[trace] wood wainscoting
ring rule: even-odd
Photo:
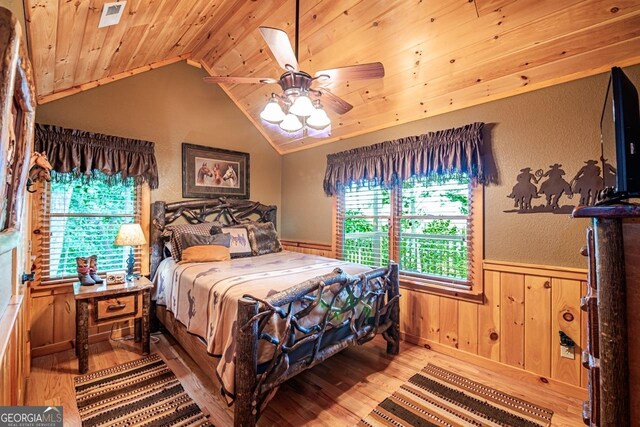
[[[290,240],[281,240],[282,248],[289,251],[315,255],[331,258],[335,258],[334,252],[333,248],[331,244],[314,243],[294,241]]]
[[[0,355],[0,406],[9,406],[24,405],[26,380],[30,370],[30,358],[28,354],[26,327],[26,310],[22,294],[12,296],[6,309],[0,318]]]
[[[64,285],[36,286],[30,288],[31,314],[31,350],[32,358],[74,348],[75,344],[75,330],[76,308],[72,284],[62,284]],[[113,326],[113,333],[116,338],[133,334],[133,321],[128,321],[110,325],[95,326],[89,328],[89,343],[108,340]]]
[[[586,288],[586,270],[500,262],[484,261],[484,303],[480,304],[430,294],[413,289],[402,289],[401,308],[401,333],[404,339],[410,342],[427,346],[454,356],[458,354],[473,355],[477,362],[486,365],[490,362],[532,373],[543,382],[558,382],[577,387],[587,387],[586,369],[581,367],[581,352],[586,343],[586,314],[580,310],[580,298]],[[559,331],[566,333],[576,344],[573,359],[561,358]]]

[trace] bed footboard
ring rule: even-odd
[[[364,344],[381,332],[387,343],[387,354],[399,354],[399,289],[398,266],[393,262],[386,268],[380,268],[352,277],[338,268],[332,273],[312,279],[264,299],[258,299],[246,294],[239,304],[235,378],[235,426],[254,426],[264,405],[273,391],[286,380],[320,363],[348,346]],[[258,345],[263,341],[273,349],[273,358],[258,367]],[[271,324],[278,319],[283,326],[270,329]]]

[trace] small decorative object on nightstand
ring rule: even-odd
[[[130,251],[127,263],[127,275],[126,279],[129,280],[134,277],[134,272],[133,274],[135,260],[133,246],[143,245],[147,243],[144,234],[140,225],[136,223],[131,224],[122,224],[113,244],[117,246],[130,246]]]
[[[119,285],[108,286],[104,283],[91,286],[82,286],[79,281],[74,283],[74,292],[76,303],[76,352],[79,362],[79,371],[81,375],[88,371],[88,341],[89,327],[115,323],[134,319],[134,336],[136,342],[141,342],[143,355],[150,354],[150,327],[149,323],[150,305],[150,293],[153,286],[150,280],[144,277],[140,277]]]
[[[114,272],[109,271],[111,272],[106,272],[106,281],[107,285],[113,285],[122,284],[126,282],[126,276],[127,276],[126,272],[122,271],[112,271]]]

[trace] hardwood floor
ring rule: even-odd
[[[391,358],[385,354],[386,343],[380,338],[361,347],[348,349],[286,383],[280,389],[259,421],[259,426],[350,426],[356,423],[416,372],[427,364],[432,363],[470,378],[550,409],[554,411],[553,426],[581,426],[581,402],[585,395],[569,396],[557,387],[541,384],[533,384],[520,378],[506,376],[414,345],[402,342],[401,355]],[[65,426],[81,425],[75,404],[73,379],[77,374],[77,361],[73,350],[62,352],[33,359],[32,370],[27,387],[27,405],[64,405]],[[162,356],[192,397],[211,418],[216,427],[232,426],[232,410],[219,400],[212,381],[208,377],[169,335],[158,335],[160,342],[152,344],[152,351]],[[89,361],[90,372],[140,358],[137,345],[130,341],[106,341],[91,345]]]

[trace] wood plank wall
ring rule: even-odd
[[[587,387],[586,369],[581,367],[580,356],[586,341],[586,318],[579,308],[581,296],[586,285],[586,270],[484,261],[484,283],[485,299],[483,304],[425,292],[401,285],[401,332],[403,339],[416,344],[497,367],[514,368],[535,375],[540,381],[566,384],[577,387]],[[301,242],[283,241],[283,249],[324,256],[333,256],[331,245],[311,244]],[[560,329],[575,341],[575,358],[571,360],[560,356]]]
[[[321,256],[331,258],[335,258],[334,252],[331,245],[311,243],[294,241],[286,240],[281,240],[281,243],[284,250],[286,250],[308,254]]]
[[[24,405],[26,381],[30,367],[30,361],[26,339],[26,311],[22,295],[13,295],[5,311],[0,318],[0,355],[0,406]]]
[[[52,286],[30,287],[31,315],[31,352],[33,357],[49,354],[74,348],[75,342],[75,321],[76,315],[74,294],[72,285],[56,285]],[[90,343],[109,339],[113,325],[103,325],[96,327],[90,327],[89,332],[89,339]],[[133,333],[132,322],[122,322],[114,325],[113,337],[127,336]]]
[[[484,274],[485,302],[480,304],[427,293],[412,289],[402,289],[400,330],[407,341],[440,349],[448,347],[535,374],[544,382],[551,379],[574,386],[586,387],[586,371],[581,367],[580,356],[585,337],[586,320],[579,308],[580,300],[587,273],[549,267],[533,267],[511,264],[485,263]],[[561,357],[559,331],[563,331],[576,342],[574,360]]]

